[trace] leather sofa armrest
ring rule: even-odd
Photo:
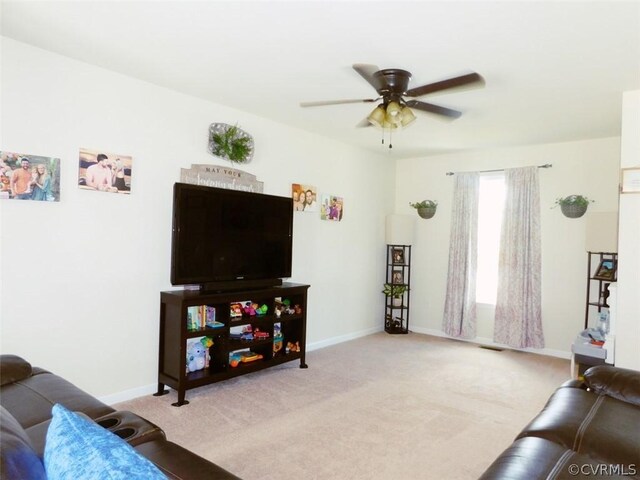
[[[32,375],[32,365],[20,357],[15,355],[0,355],[0,385],[5,385],[28,378]]]
[[[640,371],[638,371],[605,365],[601,365],[590,368],[584,373],[584,381],[588,388],[600,395],[604,395],[629,403],[640,406]]]

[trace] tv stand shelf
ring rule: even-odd
[[[185,391],[295,360],[300,360],[300,368],[305,368],[307,291],[310,285],[290,283],[265,288],[215,292],[196,290],[161,291],[159,350],[158,389],[154,396],[168,394],[165,385],[177,390],[178,400],[173,406],[181,406],[189,403],[185,398]],[[203,369],[188,371],[188,343],[201,341],[202,337],[207,337],[214,342],[207,350],[209,360]],[[231,316],[231,309],[234,304],[243,304],[249,302],[267,306],[267,313],[262,315]],[[216,328],[201,326],[194,327],[190,321],[194,311],[203,312],[203,316],[215,316],[215,321],[220,323]],[[231,334],[249,327],[268,333],[268,338],[255,338],[251,340],[232,338]],[[230,354],[248,350],[263,357],[246,363],[241,362],[235,367],[231,365]],[[297,304],[299,312],[275,314],[276,304],[288,299],[292,307]],[[288,344],[295,345],[295,349],[288,349]],[[278,330],[282,335],[276,337]]]

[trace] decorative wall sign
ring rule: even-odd
[[[300,184],[292,184],[292,195],[294,211],[317,212],[317,189],[315,186]]]
[[[60,159],[21,153],[0,151],[0,199],[32,200],[39,201],[60,201]]]
[[[344,209],[344,202],[343,198],[334,195],[330,195],[322,194],[321,217],[322,220],[341,221],[343,217]]]
[[[263,193],[264,183],[257,180],[256,176],[246,172],[237,169],[215,165],[201,164],[192,164],[190,169],[181,169],[180,181],[184,183],[236,190],[246,191],[256,193]]]
[[[238,127],[224,123],[212,123],[209,128],[209,152],[218,157],[223,158],[235,163],[249,163],[253,157],[254,149],[254,144],[252,136]]]
[[[82,189],[114,193],[130,193],[131,188],[132,166],[132,157],[127,155],[123,155],[96,150],[81,148],[79,152],[78,184]]]

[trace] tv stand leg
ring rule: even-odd
[[[163,383],[159,383],[158,386],[157,392],[152,395],[155,396],[161,396],[165,395],[169,393],[169,389],[165,389]]]
[[[178,407],[190,404],[188,403],[190,402],[185,400],[185,390],[180,389],[182,390],[178,390],[178,401],[174,403],[172,403],[172,406]]]
[[[308,367],[308,365],[303,361],[301,361],[300,366],[301,369],[307,369]]]

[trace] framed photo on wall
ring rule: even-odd
[[[617,261],[612,259],[603,259],[600,263],[593,278],[595,279],[609,281],[613,281],[616,279]]]
[[[625,168],[621,169],[621,193],[640,193],[640,167],[635,167],[631,168]]]

